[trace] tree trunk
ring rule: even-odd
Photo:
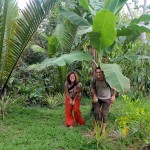
[[[147,43],[147,39],[146,34],[145,32],[141,34],[142,41],[145,45]],[[146,14],[147,4],[147,0],[144,0],[143,11],[143,15]]]
[[[132,19],[134,19],[132,13],[128,4],[127,2],[126,5],[126,6],[129,13],[129,17]]]

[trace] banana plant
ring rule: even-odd
[[[113,8],[110,2],[105,5],[103,3],[92,3],[89,5],[88,1],[79,1],[81,6],[91,12],[93,20],[91,23],[87,18],[87,20],[73,11],[70,10],[65,8],[60,8],[60,13],[65,19],[64,23],[68,20],[74,28],[74,29],[70,31],[70,26],[65,32],[61,32],[64,30],[65,25],[63,24],[59,24],[56,29],[58,29],[55,31],[61,31],[59,32],[54,32],[53,36],[49,39],[49,49],[50,49],[56,52],[59,49],[55,49],[57,46],[59,42],[60,46],[61,44],[60,49],[67,49],[63,47],[66,47],[71,53],[72,46],[75,40],[75,37],[80,35],[78,34],[79,32],[81,36],[81,27],[82,29],[86,28],[86,31],[90,32],[90,40],[92,44],[97,50],[100,53],[105,50],[105,48],[111,45],[114,41],[116,37],[117,33],[115,29],[116,27],[116,18],[113,12],[117,13],[122,7],[123,5],[126,1],[124,1],[120,3],[116,3],[115,8],[117,8],[117,11]],[[31,69],[35,69],[39,71],[40,71],[52,65],[62,66],[70,64],[75,61],[77,60],[81,61],[85,60],[87,61],[91,61],[92,57],[85,53],[80,51],[76,51],[74,52],[69,54],[65,54],[57,58],[57,57],[50,58],[45,60],[40,64],[33,65],[28,68]],[[105,67],[105,63],[104,65],[102,65],[107,79],[108,75],[108,71],[104,70],[109,67],[110,72],[117,77],[117,83],[115,80],[115,84],[114,86],[114,81],[109,79],[109,83],[117,88],[118,91],[129,89],[129,79],[127,79],[128,83],[127,86],[122,83],[122,79],[126,79],[125,78],[121,72],[121,70],[118,65],[116,65],[110,64],[109,66]],[[105,7],[105,9],[109,8],[111,11],[107,10],[100,10]],[[121,86],[116,85],[118,84],[122,84]],[[73,37],[70,33],[73,33]],[[84,34],[86,33],[85,31]],[[111,68],[113,67],[114,69]]]
[[[62,57],[65,52],[67,54],[70,53],[72,50],[72,46],[75,40],[78,26],[74,25],[67,20],[61,18],[54,31],[53,30],[53,35],[51,36],[50,37],[44,34],[41,35],[48,41],[47,49],[45,49],[37,45],[32,45],[31,48],[34,51],[38,51],[47,53],[48,58],[39,64],[34,64],[28,67],[29,70],[32,69],[39,71],[40,71],[49,67],[50,66],[57,65],[60,73],[59,76],[61,79],[62,83],[64,83],[66,79],[67,68],[63,59],[59,59],[62,58],[57,56],[60,56],[61,53]],[[63,91],[63,86],[62,89]]]
[[[0,3],[0,97],[2,97],[4,93],[7,84],[16,65],[32,36],[42,21],[46,16],[54,5],[56,0],[29,0],[29,2],[26,7],[22,9],[20,13],[16,13],[17,1],[15,0],[1,0]]]
[[[79,50],[80,51],[74,51],[76,48],[75,43],[79,42],[78,41],[78,37],[77,33],[79,26],[78,24],[88,25],[90,24],[85,21],[87,20],[83,20],[82,17],[74,13],[74,12],[78,12],[79,13],[80,11],[78,7],[76,7],[71,11],[67,11],[67,13],[65,8],[61,8],[60,10],[63,14],[63,11],[67,17],[62,17],[62,13],[61,16],[59,19],[59,22],[56,27],[52,35],[53,36],[48,37],[48,36],[42,34],[47,40],[48,41],[47,50],[45,50],[41,47],[36,45],[32,45],[32,50],[37,51],[43,51],[48,52],[47,56],[49,57],[39,64],[34,64],[28,67],[28,69],[34,69],[38,71],[45,69],[50,66],[55,65],[59,66],[58,68],[60,72],[60,77],[64,84],[66,77],[67,69],[66,65],[68,65],[77,60],[79,61],[83,61],[84,60],[88,61],[92,59],[92,56],[86,55],[87,54],[83,52]],[[69,17],[75,18],[76,19],[72,21],[74,22],[71,22],[66,18]],[[71,16],[74,14],[75,14],[75,16]],[[61,57],[60,55],[61,53]]]
[[[88,34],[90,38],[90,42],[92,45],[97,51],[99,55],[99,64],[104,71],[107,80],[111,86],[115,86],[117,90],[117,91],[121,91],[128,90],[130,86],[130,82],[128,78],[123,75],[120,66],[116,64],[102,64],[101,62],[101,58],[106,48],[107,48],[113,44],[115,40],[117,35],[116,24],[116,16],[126,2],[126,0],[121,1],[119,0],[115,0],[111,1],[107,0],[106,3],[98,2],[100,3],[93,3],[93,0],[87,1],[83,0],[79,0],[79,4],[91,14],[90,17],[91,17],[89,20],[89,16],[84,18],[78,17],[77,18],[75,14],[68,15],[70,14],[70,10],[60,10],[60,13],[71,22],[75,24],[76,22],[80,28],[78,32],[80,36],[84,34],[84,35],[88,33]],[[86,18],[86,22],[85,24],[85,20]],[[78,19],[78,21],[75,20]],[[70,17],[73,16],[75,17]],[[115,81],[114,79],[115,76]]]
[[[106,3],[104,3],[100,2],[95,4],[93,0],[87,1],[83,0],[79,0],[79,4],[90,13],[91,13],[91,18],[90,20],[87,16],[85,19],[76,13],[70,10],[65,8],[61,8],[60,11],[61,15],[62,15],[74,25],[78,27],[74,31],[77,31],[77,35],[81,35],[89,33],[90,38],[90,42],[91,42],[93,47],[97,50],[100,55],[101,56],[102,56],[105,50],[114,43],[116,37],[121,35],[121,33],[124,33],[123,29],[116,30],[116,16],[120,11],[123,6],[126,2],[128,0],[122,0],[124,1],[118,0],[106,1]],[[129,79],[124,76],[123,75],[120,66],[116,64],[104,64],[100,63],[101,68],[103,69],[106,76],[106,78],[111,86],[115,86],[116,87],[118,91],[129,89],[130,85],[130,83]],[[78,57],[74,57],[74,53],[70,53],[70,54],[63,56],[63,55],[58,58],[54,58],[45,60],[41,63],[31,67],[38,68],[36,69],[41,70],[51,65],[60,65],[62,66],[67,64],[66,60],[65,59],[71,58],[73,57],[72,61],[79,60],[78,55],[75,55]],[[58,38],[60,43],[63,42],[65,46],[69,47],[67,49],[71,49],[71,46],[74,40],[70,37],[72,36],[67,33],[71,33],[66,31],[67,35],[59,35],[57,31],[57,40]],[[140,17],[140,18],[132,22],[133,23],[135,24],[147,17]],[[148,31],[148,27],[142,27],[142,29],[139,29],[139,32]],[[59,27],[59,31],[60,31],[64,28],[62,24]],[[132,30],[137,30],[137,28],[133,28]],[[65,37],[63,40],[60,38]],[[72,39],[72,42],[70,42],[70,39]],[[80,54],[80,56],[81,56],[85,54]],[[126,37],[127,35],[128,31],[127,33],[126,31]],[[114,75],[115,77],[117,79],[114,79]],[[73,30],[71,31],[73,34]]]
[[[116,23],[117,21],[116,15],[117,15],[125,4],[126,4],[127,0],[107,0],[106,3],[99,2],[94,5],[93,0],[85,1],[87,0],[79,0],[79,4],[89,13],[85,13],[84,17],[82,18],[77,17],[76,14],[71,13],[71,15],[69,15],[70,10],[65,9],[60,11],[62,15],[66,18],[71,22],[78,25],[80,27],[77,34],[81,36],[87,34],[90,36],[90,41],[93,47],[97,50],[100,57],[100,59],[99,64],[104,71],[106,78],[111,86],[115,86],[116,87],[118,91],[125,90],[129,89],[130,85],[130,83],[129,79],[125,77],[122,73],[120,66],[116,64],[102,64],[101,62],[101,58],[108,48],[112,49],[115,44],[114,43],[116,38],[120,36],[126,36],[127,39],[131,39],[131,34],[137,37],[140,33],[145,32],[150,32],[149,27],[150,26],[141,24],[141,22],[145,22],[149,21],[149,15],[144,15],[138,18],[139,19],[132,20],[128,26],[124,26],[121,28],[117,29]],[[114,80],[113,76],[114,77],[115,75],[116,79]],[[117,78],[118,82],[115,82]],[[86,18],[86,22],[85,24],[85,20]],[[85,15],[88,14],[87,16]],[[75,16],[73,17],[70,16]]]

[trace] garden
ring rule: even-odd
[[[0,149],[5,150],[18,150],[22,149],[41,150],[95,150],[150,150],[150,3],[146,0],[142,1],[132,0],[132,3],[128,0],[28,0],[23,7],[19,7],[17,0],[1,0],[0,3]],[[90,83],[95,71],[98,66],[103,70],[106,80],[110,86],[116,88],[116,99],[110,106],[106,131],[104,135],[99,134],[102,127],[99,125],[96,131],[96,135],[92,134],[94,127],[94,118],[91,110],[93,98],[91,92]],[[78,75],[82,85],[82,96],[80,108],[83,117],[85,121],[85,125],[79,126],[75,124],[74,128],[68,128],[65,124],[65,84],[67,73],[74,70]]]

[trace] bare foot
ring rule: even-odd
[[[74,126],[69,126],[70,129],[74,128],[72,127]]]
[[[105,131],[101,131],[100,135],[105,135],[106,132]]]

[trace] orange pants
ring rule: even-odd
[[[77,124],[82,125],[86,124],[85,123],[83,119],[82,118],[80,110],[80,103],[81,99],[76,99],[75,103],[76,104],[72,105],[68,102],[70,102],[70,100],[66,95],[65,102],[65,114],[66,122],[66,126],[74,126],[74,120],[75,120]],[[73,115],[73,110],[74,112],[74,118]]]

